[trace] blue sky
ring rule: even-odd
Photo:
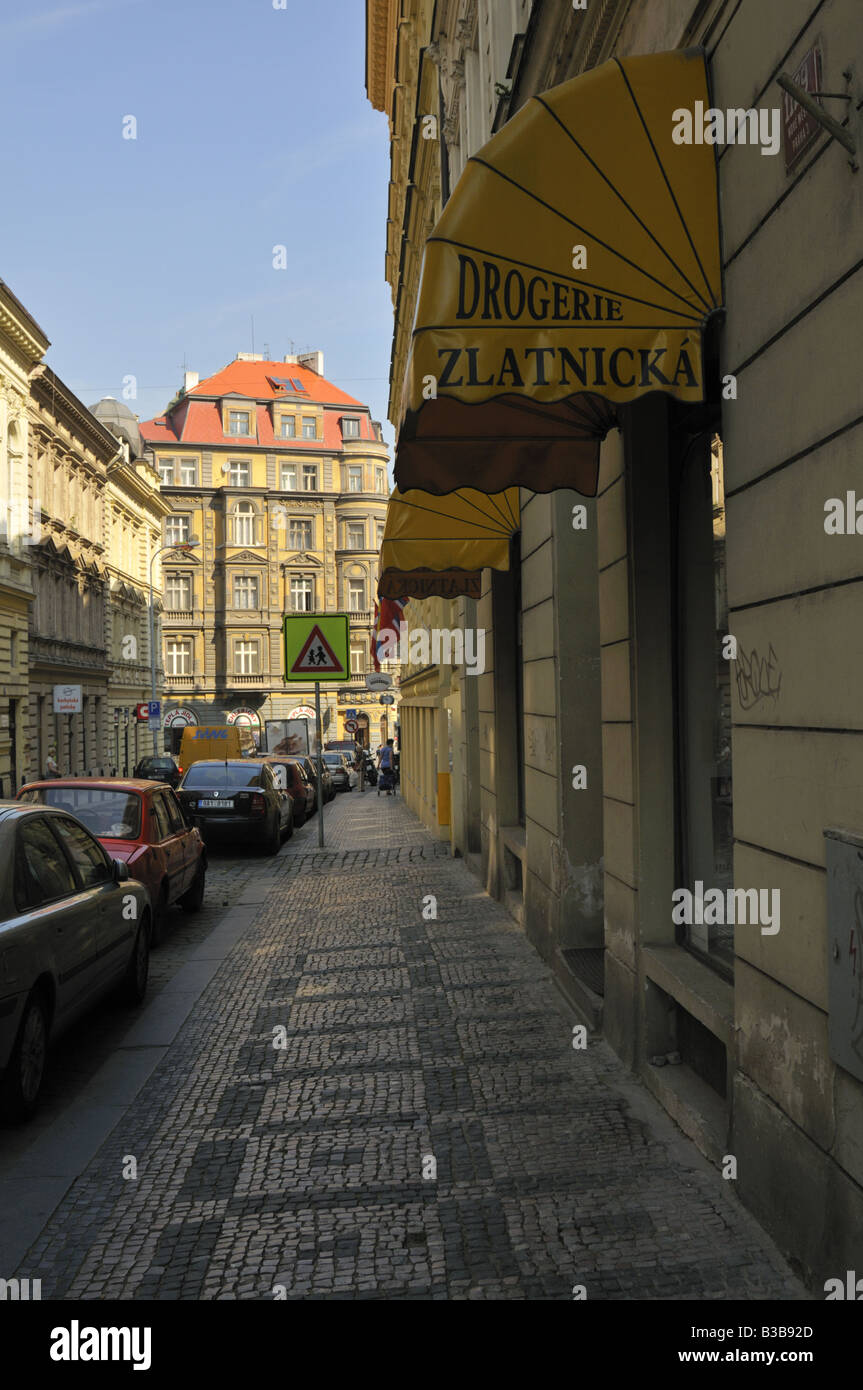
[[[0,118],[4,135],[4,213],[0,227],[0,274],[52,340],[46,360],[88,406],[105,394],[121,398],[126,374],[137,377],[138,399],[127,403],[143,420],[161,411],[182,382],[182,365],[209,376],[242,351],[254,350],[278,357],[308,348],[324,349],[326,377],[370,406],[392,445],[393,432],[386,422],[392,318],[389,290],[383,278],[388,167],[387,121],[365,98],[364,0],[287,0],[283,10],[268,0],[32,0],[0,17]],[[286,245],[288,270],[274,270],[272,247]],[[138,139],[123,139],[123,119],[134,115]]]

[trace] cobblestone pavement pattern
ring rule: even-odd
[[[318,852],[314,820],[272,860],[249,860],[261,910],[190,1014],[175,1043],[116,1129],[53,1215],[17,1272],[42,1279],[43,1299],[214,1299],[311,1298],[568,1299],[583,1284],[588,1299],[793,1299],[805,1296],[751,1217],[724,1191],[721,1177],[700,1160],[684,1161],[666,1118],[644,1092],[638,1118],[622,1091],[636,1083],[601,1040],[579,1051],[547,970],[521,931],[447,847],[433,842],[401,799],[344,793],[327,812],[328,848]],[[423,920],[421,904],[428,893],[437,897],[437,920]],[[128,1154],[138,1158],[137,1181],[121,1177]],[[274,1030],[284,1026],[286,1046],[276,1050]]]

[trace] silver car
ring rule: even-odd
[[[118,986],[129,1003],[139,1003],[145,995],[149,968],[150,928],[149,894],[143,884],[130,879],[126,864],[110,858],[98,840],[73,815],[45,806],[0,800],[0,1104],[19,1119],[35,1111],[45,1070],[48,1044],[101,997]]]

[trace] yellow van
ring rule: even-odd
[[[235,724],[229,725],[186,726],[183,731],[179,755],[179,772],[184,773],[192,763],[204,759],[231,760],[254,755],[256,750],[253,734],[247,725]]]

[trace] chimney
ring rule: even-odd
[[[197,372],[187,371],[184,374],[184,391],[188,392],[198,385],[199,381],[199,375]]]
[[[322,377],[324,373],[324,356],[322,350],[316,350],[305,353],[297,354],[297,363],[301,365]]]

